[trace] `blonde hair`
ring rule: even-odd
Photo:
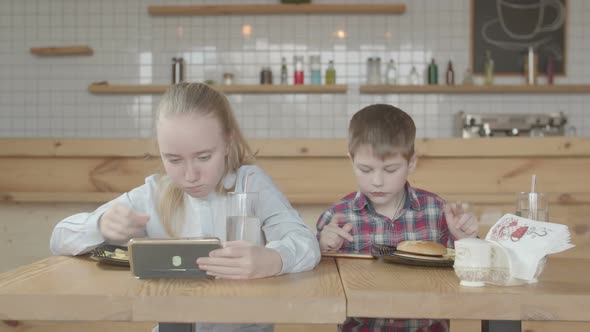
[[[371,146],[374,155],[383,159],[400,153],[408,162],[414,154],[414,149],[416,130],[415,124],[410,116],[400,109],[388,104],[374,104],[366,107],[355,113],[349,123],[348,144],[349,153],[353,158],[355,153],[361,145],[367,145]]]
[[[202,116],[213,116],[219,120],[223,133],[227,140],[228,150],[225,162],[225,169],[222,177],[216,188],[217,192],[224,193],[228,191],[223,185],[223,179],[230,173],[236,173],[241,165],[253,163],[255,158],[239,127],[227,98],[221,93],[206,84],[196,83],[180,83],[169,88],[163,96],[156,111],[155,122],[166,116],[184,114],[196,114]],[[174,185],[169,177],[165,174],[159,174],[156,199],[156,211],[166,230],[170,236],[178,236],[184,219],[184,191]]]

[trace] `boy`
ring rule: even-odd
[[[408,176],[416,169],[416,158],[414,147],[416,128],[410,116],[398,108],[383,103],[364,107],[352,117],[349,126],[348,144],[349,154],[358,185],[358,192],[347,195],[320,216],[317,226],[321,251],[335,251],[369,253],[373,243],[395,246],[400,242],[406,240],[426,240],[438,242],[452,248],[455,239],[477,236],[478,222],[473,215],[465,213],[460,206],[452,207],[444,202],[442,198],[432,193],[411,187],[407,180]],[[340,331],[447,331],[448,321],[426,320],[350,318],[340,327]]]

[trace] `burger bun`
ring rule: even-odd
[[[403,241],[397,244],[397,252],[404,254],[419,255],[435,257],[441,257],[447,254],[447,248],[442,244],[436,242],[430,241]]]

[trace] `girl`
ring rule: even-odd
[[[88,252],[104,243],[124,243],[132,237],[185,237],[216,236],[225,240],[225,220],[216,223],[216,215],[225,194],[231,191],[243,191],[246,182],[248,192],[259,192],[261,227],[267,241],[266,246],[257,246],[241,241],[225,242],[223,248],[211,252],[209,257],[199,259],[196,264],[210,275],[225,278],[259,278],[312,269],[320,260],[319,246],[313,233],[303,222],[284,196],[261,168],[251,165],[254,157],[240,130],[226,98],[220,93],[206,85],[195,83],[181,83],[170,88],[160,102],[155,119],[157,140],[166,175],[154,175],[147,177],[144,184],[105,204],[92,213],[81,213],[67,218],[56,225],[51,238],[51,250],[56,255],[76,255]]]

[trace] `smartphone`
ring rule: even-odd
[[[176,278],[179,279],[193,279],[208,278],[206,272],[199,269],[196,263],[197,258],[208,256],[211,251],[222,247],[220,239],[215,237],[203,237],[197,238],[157,239],[143,238],[131,239],[128,244],[131,271],[137,278],[144,279]]]

